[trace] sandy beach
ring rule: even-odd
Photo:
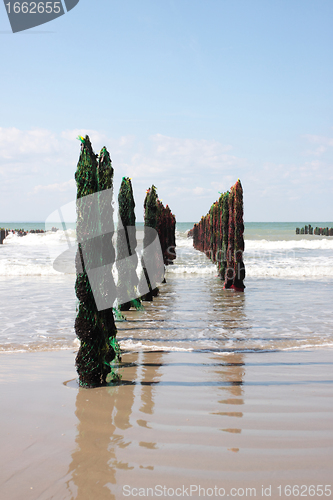
[[[0,276],[1,312],[0,351],[0,498],[6,500],[70,500],[121,499],[129,497],[258,498],[332,497],[333,441],[333,356],[332,319],[328,307],[333,297],[331,241],[322,240],[296,240],[288,226],[285,233],[280,229],[268,239],[254,227],[253,239],[247,242],[248,251],[246,289],[244,293],[223,290],[215,268],[203,254],[194,250],[185,230],[189,227],[181,227],[177,242],[177,258],[153,302],[145,304],[145,311],[126,311],[127,321],[117,323],[119,343],[124,352],[119,370],[122,376],[121,385],[92,389],[78,388],[74,363],[78,344],[74,330],[76,299],[74,291],[75,274],[56,275],[44,255],[39,235],[32,235],[30,240],[14,239],[3,246],[2,257],[9,275]],[[318,279],[310,278],[315,271]]]
[[[332,92],[333,0],[324,0],[163,0],[5,0],[0,21],[2,50],[0,152],[0,500],[240,499],[333,500],[333,139]]]
[[[122,385],[95,389],[78,389],[74,364],[75,354],[71,351],[1,354],[0,374],[1,412],[1,463],[0,472],[1,498],[8,500],[27,499],[102,499],[147,496],[171,497],[182,496],[202,497],[213,496],[286,498],[284,487],[298,485],[309,496],[310,485],[331,485],[333,463],[333,378],[331,350],[316,350],[307,352],[230,353],[224,354],[177,352],[133,352],[122,355]]]

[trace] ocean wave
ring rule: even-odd
[[[76,344],[73,340],[73,342],[66,345],[57,345],[59,344],[53,345],[52,343],[48,343],[44,345],[40,345],[36,344],[22,346],[20,345],[0,345],[0,353],[4,353],[9,354],[16,353],[39,352],[62,351],[74,350],[74,354],[78,349],[80,344]]]
[[[257,258],[245,259],[246,277],[257,278],[276,278],[285,279],[289,278],[296,279],[320,279],[333,278],[333,258],[328,260],[315,258],[291,258],[287,259],[282,256],[281,258]],[[167,267],[166,272],[170,274],[180,275],[184,274],[197,275],[217,275],[217,265],[207,262],[208,265],[204,265],[193,262],[189,263],[177,264]]]
[[[310,344],[298,345],[290,347],[283,348],[280,350],[285,351],[290,351],[301,350],[312,349],[310,350],[317,349],[321,349],[325,348],[333,349],[333,344],[332,342],[322,343],[319,342],[318,344]]]
[[[168,351],[191,352],[195,349],[191,348],[186,348],[167,345],[165,346],[161,345],[147,344],[143,344],[142,342],[134,341],[130,339],[124,340],[124,341],[119,338],[119,343],[122,350],[135,351],[147,351],[145,350],[154,351]]]
[[[265,239],[257,240],[245,239],[245,250],[290,250],[294,249],[333,250],[333,237],[314,237],[311,239],[289,240],[267,240]],[[2,245],[9,246],[16,245],[20,246],[59,245],[69,244],[72,245],[76,243],[76,231],[73,229],[67,229],[66,231],[60,230],[55,232],[49,231],[42,233],[29,233],[25,236],[20,236],[16,233],[9,233]],[[184,234],[176,231],[176,247],[183,248],[193,249],[193,238],[187,238]]]
[[[333,278],[333,238],[317,238],[319,239],[281,240],[274,241],[264,240],[245,240],[245,246],[244,259],[247,277],[259,278],[306,279],[322,279]],[[63,231],[40,233],[30,233],[23,237],[10,233],[4,241],[0,248],[0,276],[57,276],[61,274],[53,264],[61,255],[64,265],[62,270],[67,274],[75,274],[75,268],[74,264],[76,249],[75,229]],[[177,240],[177,246],[176,250],[177,258],[173,266],[167,266],[167,273],[171,275],[217,275],[217,268],[203,253],[193,249],[193,240],[182,235]],[[141,274],[141,264],[138,258],[139,264],[137,272]],[[117,281],[116,267],[113,273]]]
[[[301,249],[308,250],[333,250],[333,238],[319,238],[308,240],[304,239],[300,240],[268,240],[264,239],[258,240],[245,240],[245,253],[248,251],[268,251],[301,250]],[[176,251],[180,249],[188,249],[193,248],[193,239],[191,238],[181,237],[176,240]]]
[[[246,277],[257,278],[276,278],[285,279],[289,278],[294,279],[312,279],[316,280],[321,279],[328,279],[333,278],[333,267],[329,265],[317,265],[313,263],[305,266],[301,261],[295,261],[292,264],[288,264],[281,262],[273,264],[274,263],[258,263],[250,262],[252,263],[245,262],[246,272]]]
[[[76,231],[72,229],[69,229],[65,231],[60,230],[56,232],[48,231],[44,233],[29,233],[24,236],[20,236],[16,233],[9,233],[5,239],[2,245],[9,246],[33,246],[48,245],[52,246],[56,245],[63,245],[69,242],[74,245],[76,241]]]
[[[181,237],[183,238],[177,238],[176,236],[176,250],[177,252],[177,247],[186,248],[193,248],[193,239],[191,238],[187,238]]]
[[[200,267],[196,265],[176,265],[167,267],[167,273],[174,274],[213,274],[217,272],[217,271],[216,267],[212,264],[210,266]]]
[[[46,276],[59,275],[60,273],[56,271],[53,267],[51,263],[35,263],[28,260],[20,259],[0,259],[0,276]]]

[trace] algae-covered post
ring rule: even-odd
[[[150,231],[149,228],[156,230],[157,222],[157,195],[156,188],[153,184],[152,187],[147,190],[144,202],[144,229],[143,252],[143,256],[141,261],[142,265],[142,272],[139,285],[139,290],[145,288],[148,284],[148,291],[141,296],[141,300],[146,301],[153,301],[153,296],[158,294],[158,288],[152,276],[148,274],[147,265],[148,261],[152,256],[148,257],[149,247],[152,243],[153,239],[155,236],[154,231]]]
[[[94,292],[100,294],[102,303],[106,298],[103,294],[108,293],[112,283],[112,278],[98,283],[98,290],[93,290],[88,277],[88,272],[94,269],[98,260],[100,266],[111,263],[114,258],[112,243],[112,232],[106,233],[110,227],[110,215],[112,218],[112,206],[107,203],[109,196],[98,197],[98,191],[112,190],[113,180],[113,171],[110,158],[107,150],[103,148],[98,164],[88,136],[81,138],[81,150],[75,177],[77,188],[77,237],[79,244],[76,259],[76,279],[75,290],[79,303],[75,326],[76,334],[80,341],[80,346],[76,359],[76,363],[80,386],[93,387],[104,385],[107,377],[112,371],[110,364],[115,357],[117,348],[116,338],[116,330],[111,307],[99,311],[95,302]]]
[[[232,287],[234,281],[235,275],[234,267],[235,257],[235,240],[235,231],[234,210],[235,190],[233,185],[230,190],[229,197],[229,210],[228,233],[228,239],[227,256],[226,260],[227,262],[227,266],[225,276],[225,281],[224,288],[228,289]]]
[[[117,240],[117,259],[116,263],[118,274],[117,295],[119,307],[121,311],[125,311],[129,310],[131,306],[137,309],[143,309],[140,299],[136,298],[138,295],[138,277],[136,271],[138,263],[136,252],[137,243],[135,221],[136,223],[135,208],[135,204],[132,186],[131,179],[127,177],[123,177],[118,196],[118,204],[119,210],[118,217]]]
[[[172,264],[174,259],[176,259],[176,254],[175,249],[176,245],[175,234],[176,221],[175,217],[172,213],[168,205],[164,206],[161,200],[157,199],[157,226],[156,226],[161,246],[163,257],[163,261],[165,266]]]
[[[243,290],[245,287],[243,281],[245,278],[245,268],[243,260],[244,244],[244,240],[243,235],[244,231],[243,212],[243,191],[240,180],[238,179],[235,185],[234,212],[235,235],[234,252],[235,257],[234,260],[234,269],[235,273],[234,278],[233,287],[238,290]]]
[[[222,250],[220,260],[220,265],[219,269],[220,273],[220,277],[224,282],[227,266],[227,254],[229,235],[228,227],[229,219],[229,191],[220,195],[223,197],[222,204],[222,222],[221,226],[222,232],[221,230],[222,236]]]
[[[6,235],[6,230],[4,229],[0,229],[0,244],[3,244],[3,240],[5,239]]]
[[[176,258],[176,237],[175,233],[176,229],[176,219],[175,215],[171,211],[168,205],[166,205],[165,210],[166,225],[167,237],[166,248],[163,254],[166,266],[174,263],[173,262]]]
[[[98,314],[103,341],[109,344],[109,349],[106,344],[106,358],[103,362],[110,363],[114,354],[120,359],[120,348],[116,338],[117,330],[115,325],[112,304],[116,296],[116,288],[111,270],[115,260],[115,252],[112,240],[114,233],[113,210],[112,202],[113,198],[113,181],[114,171],[109,153],[104,146],[100,152],[97,168],[98,198],[98,204],[101,238],[101,243],[100,247],[101,257],[98,282],[100,287],[99,291],[104,304]],[[111,370],[108,372],[112,374],[112,379],[117,380],[118,376]]]

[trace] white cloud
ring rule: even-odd
[[[273,155],[262,161],[249,160],[238,155],[231,145],[212,140],[172,137],[160,134],[156,134],[141,140],[132,135],[115,137],[93,130],[66,130],[57,134],[44,129],[36,129],[25,131],[14,128],[0,128],[0,174],[3,195],[0,200],[0,211],[5,219],[43,218],[60,206],[75,199],[75,186],[74,175],[80,151],[80,142],[76,140],[76,136],[88,134],[91,138],[94,150],[98,152],[105,145],[110,152],[115,172],[114,183],[115,197],[119,188],[122,176],[132,177],[138,220],[142,220],[142,206],[146,188],[153,183],[157,186],[159,196],[168,203],[176,215],[180,214],[180,220],[199,220],[200,216],[208,212],[210,205],[219,198],[219,192],[225,192],[240,178],[244,188],[244,198],[249,219],[269,218],[275,206],[275,220],[293,218],[293,210],[288,208],[292,200],[299,200],[298,210],[307,209],[309,197],[319,207],[330,204],[332,187],[333,173],[331,158],[318,155],[310,161],[300,161],[301,153],[283,162],[275,161]],[[332,148],[333,139],[319,136],[307,136],[307,140],[319,148]]]
[[[316,149],[307,150],[305,154],[310,155],[320,156],[326,152],[330,147],[333,147],[333,138],[325,137],[323,136],[313,135],[308,134],[304,136],[307,141],[312,144],[317,145]]]
[[[117,150],[113,156],[122,169],[127,171],[127,174],[137,179],[142,178],[150,178],[152,174],[159,176],[175,176],[178,178],[182,176],[186,177],[196,175],[202,175],[203,171],[208,175],[216,175],[216,171],[244,165],[244,160],[236,157],[237,156],[226,153],[233,148],[229,145],[225,145],[215,141],[202,140],[170,137],[159,134],[156,134],[149,137],[149,141],[144,145],[132,139],[126,144],[127,148],[122,148],[122,144],[119,144]]]
[[[203,195],[207,193],[210,193],[211,191],[211,190],[201,187],[197,187],[192,190],[192,191],[194,195]]]
[[[207,196],[211,197],[214,192],[215,191],[210,188],[202,187],[198,186],[191,188],[180,186],[176,186],[173,191],[173,192],[169,194],[169,198],[171,196],[170,195],[174,197],[181,197],[181,199],[187,199],[195,197],[207,197]]]
[[[77,157],[77,145],[64,140],[60,135],[44,129],[20,130],[16,128],[0,128],[0,173],[2,178],[2,182],[15,183],[22,183],[21,177],[24,176],[25,187],[32,188],[32,184],[34,185],[45,177],[47,180],[62,181],[63,172],[67,170],[67,179],[69,170],[73,164],[76,165]]]
[[[219,193],[223,193],[229,190],[232,185],[236,182],[237,178],[234,177],[236,176],[229,175],[225,175],[223,176],[219,176],[219,179],[211,182],[210,183],[213,189],[216,194],[216,200],[219,196]]]
[[[74,188],[75,190],[76,184],[74,178],[69,180],[62,183],[57,183],[46,185],[39,185],[35,186],[31,194],[36,194],[40,192],[58,192],[73,191],[75,194]]]
[[[58,152],[60,146],[59,141],[53,133],[43,129],[36,129],[25,131],[13,127],[11,128],[0,128],[0,158],[4,160],[16,160],[19,158],[23,160],[25,156],[31,157],[36,155],[38,156],[45,155],[49,156]]]

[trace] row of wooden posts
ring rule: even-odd
[[[103,385],[110,381],[116,381],[118,377],[111,363],[120,358],[120,351],[116,336],[117,331],[112,304],[105,308],[98,308],[94,299],[94,291],[88,277],[89,270],[96,266],[94,252],[86,252],[85,244],[91,223],[89,211],[90,195],[97,194],[99,223],[102,227],[98,242],[101,264],[98,282],[98,293],[107,298],[110,290],[115,289],[111,272],[106,276],[103,266],[105,262],[111,263],[115,253],[112,242],[111,220],[113,222],[113,209],[111,204],[100,194],[113,191],[113,169],[109,153],[104,146],[98,156],[93,152],[90,140],[88,136],[81,138],[81,150],[76,172],[77,196],[78,201],[85,198],[88,204],[83,209],[78,202],[76,231],[79,243],[76,259],[76,280],[75,291],[79,302],[75,326],[76,334],[80,341],[80,346],[76,359],[76,365],[81,386],[92,387]],[[123,177],[118,198],[119,211],[117,241],[117,260],[118,284],[122,284],[121,310],[127,310],[131,307],[138,309],[143,308],[141,301],[153,300],[153,296],[158,293],[158,289],[152,284],[146,268],[145,255],[147,244],[151,242],[151,238],[146,238],[150,228],[158,232],[165,266],[170,264],[175,257],[175,218],[168,206],[164,207],[163,203],[158,199],[156,188],[153,184],[147,191],[144,204],[144,230],[142,268],[141,278],[137,277],[136,239],[135,226],[135,206],[131,178]],[[148,292],[140,296],[139,292],[141,279],[148,285]],[[108,231],[103,229],[103,225],[108,226]]]
[[[23,229],[5,229],[1,228],[0,231],[0,244],[3,244],[4,239],[8,236],[9,232],[17,235],[18,236],[25,236],[28,234],[36,234],[45,233],[45,231],[41,229],[34,229],[27,231]]]
[[[333,230],[332,226],[331,228],[325,227],[327,228],[321,228],[317,227],[313,228],[310,224],[302,228],[296,228],[296,235],[300,235],[298,234],[305,235],[303,234],[308,235],[306,234],[313,235],[333,236]]]
[[[244,291],[245,267],[243,260],[244,244],[243,232],[244,234],[243,209],[243,190],[239,178],[236,183],[226,192],[221,194],[219,198],[211,207],[208,213],[202,217],[199,223],[194,225],[193,229],[189,232],[189,236],[193,236],[193,247],[203,252],[210,258],[212,262],[217,264],[217,268],[220,279],[224,281],[224,289],[234,289],[240,291]]]
[[[105,273],[104,268],[115,260],[115,250],[112,243],[113,229],[113,207],[101,193],[113,192],[113,178],[114,172],[110,156],[106,148],[102,148],[99,155],[95,154],[88,136],[80,137],[81,149],[75,177],[77,188],[77,218],[76,231],[79,244],[76,259],[76,275],[75,290],[78,301],[75,329],[80,345],[76,358],[76,364],[80,385],[86,387],[96,387],[120,379],[112,363],[120,359],[120,349],[116,338],[117,330],[115,323],[113,303],[109,303],[107,307],[97,307],[94,285],[88,277],[88,273],[96,268],[96,252],[90,250],[89,232],[92,226],[93,199],[97,198],[99,231],[97,240],[100,257],[98,286],[98,293],[106,299],[110,290],[115,288],[112,273]],[[144,234],[141,278],[137,274],[136,239],[135,232],[129,230],[135,226],[135,206],[131,178],[123,177],[118,197],[119,214],[118,219],[118,226],[121,230],[117,236],[117,262],[118,282],[128,283],[127,298],[121,301],[119,309],[127,310],[131,307],[142,309],[142,301],[151,301],[158,292],[157,286],[150,284],[150,277],[146,268],[145,251],[152,238],[145,239],[149,228],[157,231],[162,251],[164,265],[171,264],[175,257],[175,230],[176,220],[169,207],[164,205],[158,198],[156,188],[153,184],[147,191],[144,203]],[[245,267],[243,261],[244,242],[243,205],[243,192],[239,179],[226,193],[222,193],[218,201],[213,204],[209,212],[192,230],[194,248],[204,252],[217,265],[220,278],[224,281],[224,287],[244,291]],[[137,294],[142,278],[148,285],[148,292],[143,295]],[[81,200],[87,200],[87,204],[79,205]]]

